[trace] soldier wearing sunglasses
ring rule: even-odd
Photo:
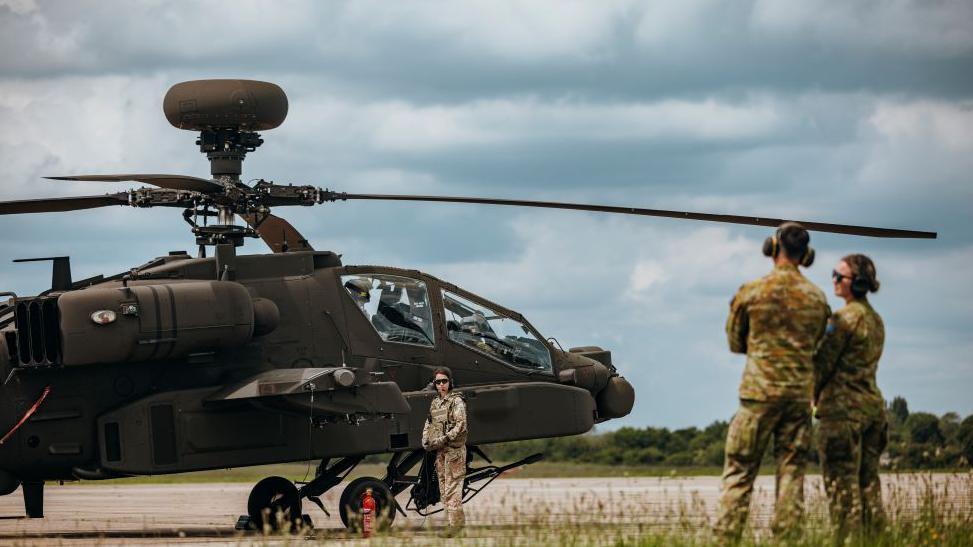
[[[465,518],[462,505],[463,486],[466,472],[467,456],[466,452],[467,430],[467,420],[466,407],[461,394],[452,390],[451,372],[445,368],[437,368],[434,373],[434,385],[438,395],[432,399],[429,415],[424,426],[422,436],[422,445],[428,452],[436,452],[436,470],[442,502],[446,512],[451,532],[455,532],[465,524]]]
[[[832,525],[841,541],[851,532],[878,530],[883,524],[884,518],[878,469],[879,458],[887,445],[888,428],[883,397],[876,383],[876,371],[883,349],[885,335],[883,321],[867,299],[867,294],[879,290],[875,266],[870,258],[860,253],[843,257],[832,273],[834,293],[847,303],[831,317],[825,337],[814,358],[816,376],[815,385],[816,413],[819,419],[818,443],[826,489],[829,499]]]

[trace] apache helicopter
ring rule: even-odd
[[[349,525],[364,490],[373,489],[379,516],[391,521],[402,510],[394,496],[413,485],[411,508],[421,512],[435,500],[415,496],[419,478],[407,474],[425,457],[419,438],[434,391],[428,388],[434,367],[448,366],[468,405],[470,450],[491,465],[478,468],[468,461],[465,501],[482,489],[472,485],[543,457],[536,454],[503,467],[490,464],[480,444],[587,433],[596,423],[628,415],[634,403],[634,390],[612,364],[610,351],[590,346],[564,350],[552,339],[546,339],[520,313],[420,271],[380,266],[345,266],[334,252],[316,250],[289,222],[271,213],[272,208],[353,200],[393,200],[525,206],[691,219],[775,227],[786,220],[558,202],[438,196],[355,194],[261,180],[252,186],[241,183],[242,161],[264,142],[257,132],[278,128],[289,110],[285,93],[275,84],[244,80],[207,80],[178,83],[167,92],[162,109],[173,127],[200,133],[196,143],[210,162],[212,179],[162,174],[91,175],[49,178],[78,181],[136,181],[150,186],[104,195],[0,202],[0,214],[59,212],[110,206],[180,208],[196,239],[198,256],[178,251],[118,274],[73,281],[68,257],[27,258],[53,261],[52,288],[32,298],[5,292],[0,316],[0,496],[22,487],[27,517],[43,517],[43,482],[163,474],[320,459],[314,479],[300,484],[272,476],[255,484],[247,504],[252,524],[270,523],[267,510],[300,519],[304,498],[325,509],[319,496],[339,484],[366,455],[391,454],[385,478],[362,477],[345,486],[338,509],[343,522]],[[935,233],[799,221],[810,230],[880,237],[935,238]],[[236,255],[245,239],[260,237],[274,254]]]

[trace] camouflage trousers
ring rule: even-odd
[[[818,429],[818,442],[825,488],[829,499],[831,522],[839,541],[843,541],[850,533],[869,532],[877,530],[884,526],[885,516],[882,504],[881,485],[878,472],[880,457],[888,443],[888,424],[884,415],[862,422],[850,420],[821,420]]]
[[[776,501],[772,530],[776,536],[785,536],[797,530],[804,514],[804,478],[807,455],[811,442],[811,420],[809,403],[805,401],[759,401],[741,400],[740,407],[730,423],[725,449],[725,465],[722,477],[722,487],[716,531],[723,539],[738,540],[747,522],[754,482],[758,473],[762,457],[772,436],[774,456],[777,464],[775,489]]]
[[[458,448],[447,447],[438,451],[436,455],[436,469],[441,497],[448,519],[450,527],[458,528],[464,526],[465,518],[462,503],[463,488],[466,471],[466,447],[462,446]]]

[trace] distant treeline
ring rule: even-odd
[[[694,427],[673,430],[653,427],[638,428],[624,427],[612,432],[584,434],[578,436],[500,443],[483,447],[489,457],[498,461],[513,461],[535,452],[544,452],[547,460],[612,465],[660,465],[677,467],[690,466],[722,466],[728,421],[717,421],[702,429]],[[924,412],[910,413],[905,399],[897,396],[888,407],[889,425],[889,444],[882,461],[884,467],[894,469],[929,469],[967,467],[973,460],[973,414],[962,420],[958,414],[950,412],[940,416]],[[765,453],[767,463],[772,461],[772,450]],[[817,460],[816,448],[810,458]]]

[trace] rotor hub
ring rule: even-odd
[[[211,166],[211,173],[214,177],[227,176],[238,177],[242,172],[242,163],[248,152],[252,152],[264,142],[258,133],[250,131],[242,131],[235,128],[217,128],[202,130],[196,143],[199,147],[200,152],[206,154]]]
[[[244,238],[251,237],[260,237],[254,228],[236,224],[236,212],[234,207],[226,205],[215,206],[216,212],[210,209],[213,205],[209,203],[199,203],[191,207],[186,208],[183,213],[184,220],[189,224],[196,239],[196,243],[201,249],[206,246],[224,245],[228,244],[236,247],[243,246]],[[269,210],[264,211],[258,210],[258,214],[269,215]],[[207,221],[211,218],[215,218],[216,222],[212,225]]]

